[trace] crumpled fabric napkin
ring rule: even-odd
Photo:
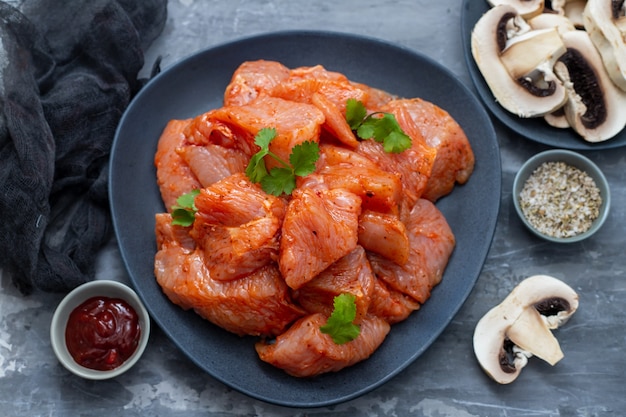
[[[126,107],[145,82],[137,77],[144,64],[143,52],[162,31],[167,15],[167,0],[25,0],[15,7],[0,0],[0,268],[9,273],[13,282],[24,295],[36,289],[48,292],[66,292],[94,277],[97,251],[110,239],[112,232],[107,190],[108,158],[117,125]]]

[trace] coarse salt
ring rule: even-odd
[[[601,193],[594,180],[585,172],[573,166],[563,162],[544,162],[529,176],[519,196],[519,202],[523,213],[529,223],[541,233],[552,237],[559,238],[573,237],[588,230],[599,215],[602,202]]]

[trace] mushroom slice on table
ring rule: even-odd
[[[515,8],[515,9],[519,14],[522,17],[527,19],[540,14],[544,11],[545,4],[545,0],[486,0],[492,8],[499,5],[507,5]]]
[[[574,290],[562,281],[548,275],[535,275],[524,280],[497,306],[488,311],[478,322],[473,337],[474,352],[483,370],[498,383],[507,384],[515,380],[530,357],[537,356],[554,366],[563,356],[560,346],[551,331],[565,323],[578,308],[578,295]]]
[[[555,71],[557,75],[563,82],[568,92],[568,99],[564,107],[565,115],[571,127],[584,139],[589,142],[600,142],[610,139],[623,130],[626,125],[626,92],[621,90],[612,82],[603,65],[600,55],[586,32],[581,30],[563,33],[562,38],[567,48],[567,52],[561,56],[555,66]]]
[[[583,13],[584,26],[601,55],[605,66],[609,75],[615,84],[626,92],[626,2],[622,0],[588,0],[588,1]]]
[[[566,50],[556,28],[533,31],[527,23],[512,6],[500,5],[488,10],[477,22],[471,34],[471,46],[473,58],[491,91],[500,105],[508,111],[520,117],[539,117],[552,112],[563,106],[567,98],[565,89],[553,71],[553,64]]]

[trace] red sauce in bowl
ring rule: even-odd
[[[140,338],[141,330],[137,313],[127,302],[119,298],[99,297],[94,297],[87,300],[72,311],[69,316],[65,332],[65,338],[68,351],[77,363],[88,368],[102,371],[115,369],[127,360],[136,351]]]

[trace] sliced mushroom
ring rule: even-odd
[[[542,13],[544,9],[545,5],[544,0],[487,0],[490,6],[494,7],[500,5],[507,5],[515,8],[520,16],[526,19],[530,18]]]
[[[513,290],[500,304],[489,311],[481,318],[476,327],[473,338],[474,351],[480,365],[489,376],[499,383],[508,384],[515,380],[531,356],[536,356],[553,365],[563,358],[563,353],[557,340],[550,331],[565,323],[578,308],[578,296],[574,290],[562,281],[548,275],[536,275],[527,278],[517,285]]]
[[[555,28],[559,34],[561,34],[570,31],[578,30],[576,28],[568,18],[563,15],[554,13],[543,13],[528,20],[528,23],[533,30],[537,30]],[[544,117],[545,121],[551,126],[562,129],[569,128],[570,125],[566,118],[564,109],[561,107],[554,112],[546,114]]]
[[[612,83],[603,65],[600,55],[586,32],[578,30],[565,33],[561,36],[567,48],[567,53],[561,57],[555,66],[555,71],[566,87],[568,94],[568,100],[564,107],[565,115],[570,126],[582,137],[589,142],[600,142],[612,138],[626,126],[626,93]]]
[[[587,0],[551,0],[551,8],[559,14],[567,18],[577,28],[581,29],[584,27],[583,16],[583,12],[587,2]]]
[[[555,111],[544,116],[544,120],[551,126],[556,128],[563,129],[569,128],[571,127],[569,123],[565,114],[563,106]]]
[[[528,23],[531,29],[535,30],[552,28],[556,28],[559,34],[569,31],[576,30],[576,28],[572,22],[566,16],[554,13],[544,13],[527,20]]]
[[[554,62],[566,51],[565,46],[555,29],[534,32],[511,5],[498,5],[488,10],[477,22],[471,35],[471,44],[473,57],[492,93],[503,108],[520,117],[538,117],[554,111],[562,106],[567,99],[565,90],[553,71]]]
[[[624,0],[588,0],[583,14],[584,26],[591,39],[601,54],[603,62],[612,81],[623,90],[626,91],[626,4]]]

